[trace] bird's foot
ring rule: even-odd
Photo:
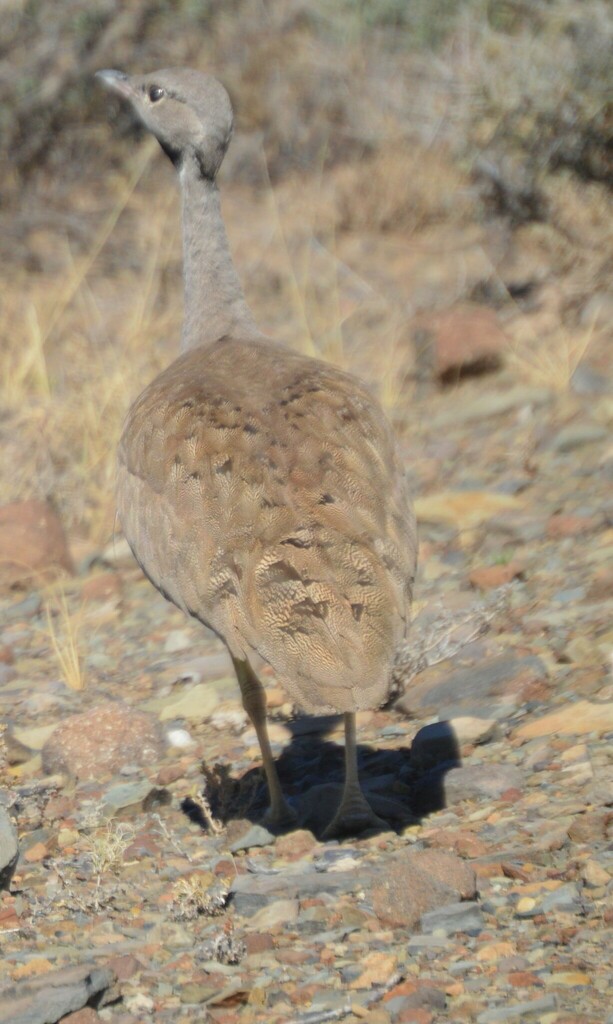
[[[276,806],[270,806],[262,819],[262,823],[270,832],[275,833],[287,831],[296,826],[298,821],[297,815],[293,808],[286,801]]]
[[[364,796],[360,793],[360,797],[353,797],[347,801],[343,800],[334,817],[323,833],[323,840],[340,838],[350,835],[356,835],[369,830],[389,830],[389,824],[378,816],[372,809]]]

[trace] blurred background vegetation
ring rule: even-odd
[[[222,174],[225,213],[239,269],[260,324],[280,340],[353,369],[371,379],[401,432],[416,429],[415,408],[423,373],[415,341],[430,317],[451,311],[484,310],[506,339],[502,371],[518,380],[563,390],[587,350],[594,365],[610,359],[613,260],[611,202],[613,175],[613,8],[605,0],[70,0],[4,0],[0,44],[0,247],[4,276],[0,332],[0,488],[4,502],[23,497],[50,497],[76,532],[98,544],[109,536],[113,523],[114,449],[127,403],[177,351],[181,319],[181,260],[177,191],[170,166],[124,108],[95,86],[92,75],[104,66],[137,72],[178,64],[216,73],[229,90],[236,109],[236,134]]]

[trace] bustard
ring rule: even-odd
[[[142,392],[128,413],[119,447],[117,497],[119,516],[129,545],[148,578],[170,601],[214,630],[230,650],[245,708],[254,725],[261,749],[271,803],[265,820],[273,827],[287,827],[296,816],[282,793],[267,733],[265,692],[251,664],[255,653],[268,662],[293,699],[308,713],[343,712],[345,723],[345,781],[341,803],[325,835],[335,835],[381,825],[362,793],[358,778],[355,711],[379,706],[388,694],[394,652],[408,629],[416,556],[415,522],[391,428],[379,405],[362,381],[326,363],[299,355],[270,341],[260,332],[248,307],[231,258],[221,214],[216,178],[232,133],[233,117],[229,96],[217,79],[193,70],[169,69],[142,76],[107,70],[97,73],[102,84],[128,101],[146,128],[154,135],[178,171],[182,191],[185,300],[181,355]]]

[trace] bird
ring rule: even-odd
[[[254,665],[268,664],[299,709],[314,715],[344,715],[345,771],[339,806],[323,835],[328,838],[386,826],[371,808],[359,783],[355,713],[381,706],[388,695],[395,651],[408,632],[416,564],[416,526],[405,474],[391,427],[373,392],[359,378],[324,361],[305,356],[269,338],[260,330],[248,305],[233,262],[221,212],[217,175],[233,132],[233,109],[227,90],[214,76],[193,69],[171,68],[138,76],[112,69],[96,72],[100,83],[130,105],[139,120],[156,139],[178,172],[182,201],[184,315],[179,356],[146,387],[127,412],[117,456],[117,509],[124,535],[144,574],[168,600],[217,634],[230,652],[245,709],[258,737],[270,804],[263,820],[270,829],[285,830],[297,822],[296,812],[282,791],[267,732],[265,692]]]

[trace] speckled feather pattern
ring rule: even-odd
[[[119,448],[118,507],[123,529],[136,558],[150,579],[171,601],[215,630],[236,658],[249,657],[254,650],[271,665],[283,686],[305,711],[318,714],[376,707],[386,699],[395,649],[407,632],[416,559],[415,521],[391,430],[381,409],[361,381],[322,362],[309,359],[267,342],[226,337],[186,352],[148,386],[130,409]]]

